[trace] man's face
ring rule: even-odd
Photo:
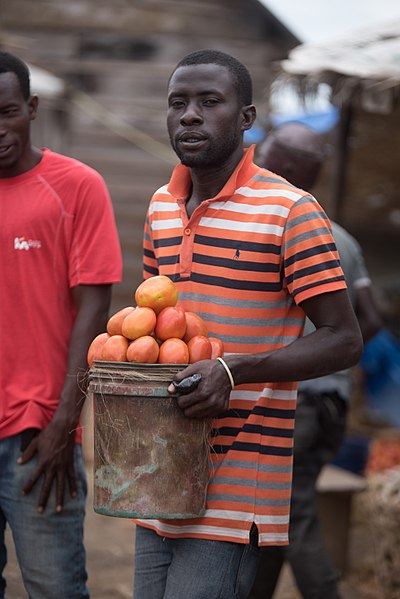
[[[172,147],[184,165],[200,169],[223,165],[241,145],[244,121],[243,112],[238,102],[237,93],[230,71],[224,66],[213,64],[203,64],[179,67],[172,76],[169,84],[168,99],[167,125]]]
[[[310,152],[291,145],[286,146],[274,139],[267,139],[261,146],[258,151],[257,162],[260,166],[282,176],[291,183],[297,187],[306,191],[311,190],[317,178],[321,165],[321,157],[315,152]]]
[[[24,99],[20,87],[19,81],[14,72],[0,73],[0,178],[11,177],[24,173],[27,158],[30,152],[30,121],[34,119],[36,115],[37,103],[36,97],[32,97],[27,100]]]

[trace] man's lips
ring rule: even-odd
[[[188,143],[192,143],[201,142],[205,140],[206,136],[198,132],[185,132],[178,136],[178,140],[179,142]]]
[[[198,132],[186,132],[178,136],[178,143],[182,146],[187,149],[191,148],[192,149],[196,149],[202,145],[207,139],[204,135]]]
[[[9,145],[0,145],[0,154],[4,154],[5,153],[12,147],[11,144],[7,144]]]

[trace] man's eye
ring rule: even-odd
[[[203,103],[207,106],[212,106],[218,104],[218,100],[214,98],[209,98],[205,100],[204,101]]]
[[[175,100],[171,102],[170,103],[170,107],[174,109],[179,109],[183,107],[184,106],[184,102],[179,100]]]

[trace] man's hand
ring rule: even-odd
[[[53,421],[33,439],[18,460],[18,464],[24,464],[31,460],[34,455],[38,453],[38,463],[31,476],[22,489],[23,495],[28,494],[43,475],[43,479],[38,504],[38,512],[43,512],[46,506],[53,484],[56,483],[56,512],[61,512],[63,508],[65,485],[67,479],[71,496],[75,496],[77,492],[74,465],[74,456],[75,434],[69,432],[67,428]]]
[[[177,403],[187,417],[196,418],[216,417],[228,409],[229,405],[229,398],[231,390],[231,385],[223,366],[216,360],[203,360],[190,365],[175,376],[174,381],[178,382],[197,373],[201,375],[198,385],[193,391],[178,396]],[[176,394],[179,391],[172,382],[167,391],[172,394]]]

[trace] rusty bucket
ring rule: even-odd
[[[197,517],[204,514],[209,462],[209,443],[210,421],[186,418],[178,405],[176,396],[170,395],[167,389],[175,374],[184,367],[173,365],[154,365],[95,361],[89,373],[89,392],[93,393],[94,417],[94,509],[97,513],[114,517],[176,519]]]

